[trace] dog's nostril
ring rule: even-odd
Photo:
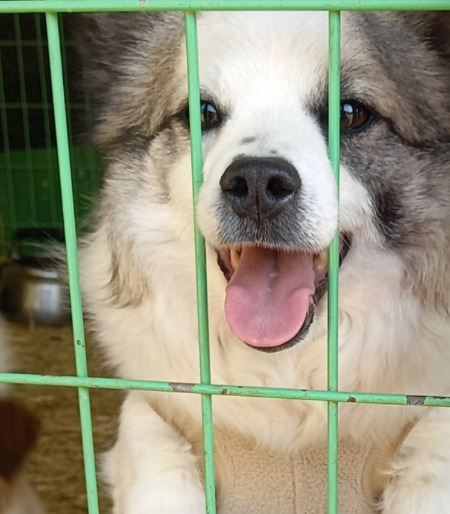
[[[271,177],[268,181],[266,190],[268,195],[272,195],[275,200],[281,200],[285,199],[289,197],[294,193],[296,188],[293,184],[289,182],[283,177]]]
[[[222,189],[227,193],[237,198],[241,199],[248,195],[248,186],[246,181],[244,177],[237,176],[232,179],[224,188],[222,185]]]

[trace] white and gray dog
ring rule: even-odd
[[[327,12],[205,13],[198,14],[199,50],[204,173],[196,214],[207,248],[212,381],[216,383],[326,390],[326,304],[327,250],[337,226],[340,232],[339,388],[344,391],[445,395],[450,394],[450,13],[344,13],[342,34],[341,169],[340,206],[327,153]],[[81,269],[86,306],[108,360],[120,377],[191,383],[199,381],[186,62],[183,17],[178,13],[86,14],[78,40],[84,63],[85,84],[96,108],[94,138],[105,157],[105,176],[93,231],[81,246]],[[269,514],[318,513],[326,512],[326,403],[222,396],[213,398],[219,514],[265,513]],[[339,460],[340,510],[344,514],[450,514],[450,409],[350,404],[339,406]],[[115,514],[200,514],[205,512],[202,460],[200,397],[196,394],[128,392],[121,413],[117,442],[104,460],[104,474],[113,494]]]

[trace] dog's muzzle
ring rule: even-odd
[[[308,240],[298,243],[302,231],[300,211],[301,181],[299,174],[293,165],[280,157],[241,157],[234,160],[225,171],[220,181],[223,197],[223,211],[230,228],[228,242],[218,250],[218,263],[228,283],[225,304],[225,313],[230,328],[237,337],[252,347],[267,351],[277,351],[291,346],[305,337],[312,322],[316,305],[326,291],[327,277],[327,247],[318,253],[309,251]],[[341,261],[349,249],[349,238],[341,236]]]

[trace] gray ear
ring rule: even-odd
[[[69,29],[82,61],[84,82],[84,87],[91,93],[97,93],[102,96],[109,90],[111,85],[119,79],[125,63],[136,48],[144,45],[147,46],[151,40],[155,26],[161,23],[163,17],[161,13],[97,13],[74,15],[70,17]]]
[[[89,124],[94,127],[93,133],[95,141],[104,151],[129,138],[150,138],[166,115],[167,106],[157,101],[163,89],[170,97],[170,87],[174,75],[173,71],[183,35],[183,15],[179,13],[100,13],[98,14],[73,15],[69,23],[72,36],[81,59],[82,68],[81,79],[83,91],[89,95],[93,111],[93,119]]]
[[[423,11],[425,12],[414,11],[408,12],[406,11],[400,14],[404,19],[406,23],[411,24],[417,32],[420,38],[424,40],[430,47],[445,59],[450,59],[450,11]]]

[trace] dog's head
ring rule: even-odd
[[[342,288],[363,290],[364,273],[397,262],[402,281],[421,298],[443,305],[450,285],[445,271],[449,245],[449,205],[450,73],[449,14],[415,13],[346,14],[343,18],[341,108],[341,183],[339,216],[335,181],[327,153],[328,42],[326,13],[200,13],[198,17],[200,77],[204,164],[204,181],[197,204],[197,217],[215,267],[212,271],[212,287],[226,288],[225,312],[229,325],[238,338],[255,347],[268,350],[284,348],[305,337],[317,306],[326,290],[327,250],[337,227],[340,231]],[[100,15],[85,19],[84,47],[87,83],[98,107],[95,138],[109,159],[102,207],[115,222],[108,224],[116,295],[124,295],[127,301],[140,301],[147,279],[136,281],[136,274],[145,274],[142,248],[152,251],[150,241],[158,245],[192,238],[187,82],[182,18],[176,14]],[[164,228],[154,226],[159,215]]]

